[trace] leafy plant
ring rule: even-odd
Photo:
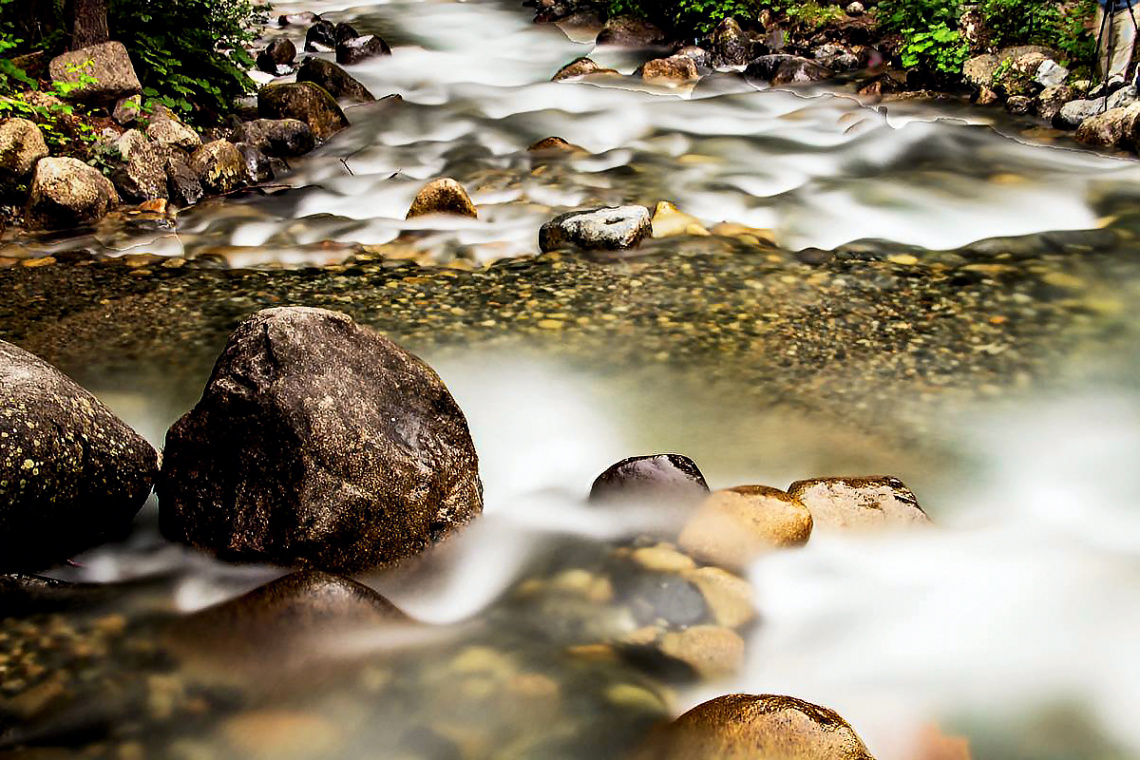
[[[788,8],[787,13],[788,17],[801,23],[812,29],[820,27],[837,20],[842,19],[845,15],[838,5],[822,5],[814,0],[807,1]]]
[[[952,29],[943,21],[926,30],[922,31],[911,29],[903,30],[904,43],[900,55],[903,65],[908,68],[921,67],[937,73],[955,76],[961,73],[963,65],[969,56],[969,47],[958,30]]]
[[[961,5],[959,0],[883,0],[877,8],[877,15],[880,23],[885,30],[911,35],[934,30],[941,25],[949,29],[955,29],[961,14]]]

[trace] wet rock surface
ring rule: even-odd
[[[695,61],[689,57],[681,55],[676,55],[668,58],[651,60],[644,64],[641,70],[641,77],[648,82],[675,84],[683,84],[698,79],[699,75]]]
[[[478,219],[478,211],[463,186],[449,178],[442,178],[433,181],[424,186],[415,197],[407,214],[408,219],[435,214],[447,214],[470,217],[474,219]]]
[[[294,119],[260,119],[243,123],[234,131],[234,141],[248,144],[270,156],[291,157],[299,156],[309,152],[315,147],[315,138],[311,129],[306,122]]]
[[[735,694],[718,698],[697,706],[657,733],[637,755],[638,760],[660,759],[665,760],[744,760],[748,758],[779,758],[783,760],[816,760],[820,758],[839,760],[874,760],[862,741],[852,728],[834,711],[795,698],[783,696]]]
[[[293,65],[297,52],[294,43],[288,39],[278,39],[269,43],[258,55],[256,61],[258,68],[262,71],[277,76],[284,76],[293,72]]]
[[[655,454],[657,455],[632,457],[621,461],[608,468],[594,480],[590,493],[590,501],[600,504],[623,503],[650,503],[660,501],[668,503],[697,503],[708,495],[709,489],[702,474],[696,464],[689,458],[679,454]]]
[[[0,572],[43,569],[56,564],[126,528],[149,494],[157,468],[157,455],[151,446],[107,409],[101,402],[52,366],[13,345],[0,341]]]
[[[302,63],[297,72],[297,82],[310,82],[320,86],[330,93],[333,97],[365,102],[375,101],[375,97],[366,87],[336,64],[330,61],[315,57],[307,57]]]
[[[419,552],[468,522],[483,509],[478,463],[463,414],[433,371],[414,356],[342,314],[309,308],[266,309],[245,321],[231,337],[199,404],[168,431],[159,494],[162,531],[167,537],[236,558],[353,572],[391,563]]]
[[[391,55],[392,51],[387,43],[380,37],[373,35],[367,35],[343,40],[336,45],[336,62],[340,65],[352,65],[375,57]]]
[[[763,486],[741,486],[714,492],[708,496],[686,524],[678,540],[678,545],[695,558],[713,565],[732,568],[744,567],[757,556],[770,549],[799,546],[807,542],[812,533],[813,523],[812,515],[803,503],[786,492]]]
[[[813,517],[813,531],[857,530],[864,531],[930,525],[930,519],[919,505],[916,496],[899,479],[891,477],[873,477],[849,478],[826,478],[798,481],[790,485],[787,492],[806,506]]]
[[[258,92],[258,116],[264,119],[296,119],[307,123],[318,140],[326,140],[350,124],[333,97],[325,90],[311,81],[293,83],[272,84],[264,87]]]
[[[560,69],[553,77],[553,81],[560,81],[595,74],[618,74],[617,70],[602,67],[590,58],[582,57],[571,62]]]
[[[201,183],[201,187],[208,192],[216,194],[226,194],[247,185],[248,179],[244,158],[236,146],[227,140],[215,140],[199,147],[190,157],[187,163]]]
[[[665,45],[668,41],[668,37],[662,30],[647,20],[630,15],[619,15],[609,19],[596,38],[596,44],[634,48],[644,48]]]
[[[648,209],[638,206],[625,206],[583,210],[566,213],[543,225],[539,234],[539,248],[545,252],[568,247],[575,247],[588,250],[622,250],[636,247],[641,241],[652,234],[652,222]]]

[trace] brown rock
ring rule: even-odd
[[[596,39],[596,44],[633,48],[642,48],[666,45],[668,40],[667,36],[661,29],[646,19],[630,15],[618,15],[608,20]]]
[[[433,214],[452,214],[466,216],[477,219],[479,213],[462,185],[448,177],[434,180],[422,188],[415,198],[407,214],[407,219]]]
[[[101,105],[112,106],[121,99],[141,92],[141,84],[136,74],[125,46],[121,42],[113,41],[62,54],[51,61],[49,67],[53,83],[65,85],[78,84],[84,76],[92,77],[95,82],[70,90],[67,94],[68,99]]]
[[[601,67],[589,58],[583,57],[575,60],[565,66],[561,69],[553,76],[552,81],[560,81],[595,74],[619,74],[617,70]]]
[[[690,57],[679,55],[675,55],[667,58],[657,59],[646,62],[642,68],[642,77],[646,82],[673,84],[684,84],[700,78],[695,61]]]
[[[685,525],[678,542],[681,548],[700,561],[727,567],[742,567],[765,550],[802,545],[810,538],[813,523],[811,513],[799,500],[780,490],[763,486],[742,486],[712,493]]]
[[[1078,141],[1087,145],[1104,148],[1116,146],[1132,134],[1140,111],[1140,102],[1127,107],[1113,108],[1085,119],[1077,129],[1075,137]]]
[[[203,188],[208,192],[220,194],[228,193],[245,185],[248,180],[244,159],[241,153],[235,145],[225,140],[215,140],[199,147],[191,156],[189,162],[190,167],[200,179]]]
[[[703,567],[685,571],[683,577],[698,588],[704,597],[707,605],[719,625],[731,628],[736,628],[749,622],[756,617],[756,611],[753,603],[754,589],[748,581],[718,567]]]
[[[71,227],[98,221],[120,202],[113,184],[96,169],[74,158],[43,158],[36,165],[31,185],[27,211],[28,220],[35,226],[56,228]]]
[[[552,136],[538,141],[527,148],[528,152],[533,153],[551,155],[555,155],[575,153],[586,153],[585,149],[581,147],[570,143],[560,137]]]
[[[30,174],[38,161],[50,154],[42,133],[38,126],[33,122],[22,118],[10,118],[0,124],[0,180],[6,177],[20,179]]]
[[[930,525],[930,519],[920,507],[914,494],[902,481],[893,477],[839,477],[797,481],[788,488],[788,493],[803,503],[811,513],[815,530],[851,530],[864,531]]]
[[[311,82],[271,84],[261,88],[258,94],[258,116],[265,119],[296,119],[307,122],[318,140],[326,140],[349,125],[349,121],[331,94],[320,86]]]
[[[731,629],[709,625],[697,625],[678,632],[671,632],[662,637],[659,647],[663,654],[687,664],[702,678],[711,679],[726,677],[739,671],[744,662],[745,644],[742,638]]]
[[[852,727],[833,711],[795,698],[783,696],[734,694],[713,699],[694,708],[670,724],[655,732],[636,755],[637,760],[874,760]]]

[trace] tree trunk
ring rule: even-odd
[[[72,0],[73,18],[73,30],[71,48],[78,49],[106,42],[110,39],[107,18],[107,0]]]

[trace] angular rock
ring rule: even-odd
[[[297,119],[307,123],[318,140],[327,140],[350,124],[334,98],[326,90],[311,82],[298,82],[266,85],[258,92],[258,114],[261,118],[274,119]]]
[[[147,136],[158,145],[174,147],[191,152],[202,144],[201,137],[191,129],[177,120],[168,118],[152,120],[146,131]]]
[[[874,760],[855,731],[835,711],[794,698],[782,696],[734,694],[717,698],[697,706],[668,725],[654,732],[635,756],[636,760],[758,760],[765,758],[786,760]]]
[[[1063,85],[1068,78],[1070,71],[1051,59],[1045,59],[1039,66],[1036,71],[1034,77],[1035,81],[1044,88],[1057,87]]]
[[[1005,106],[1008,113],[1015,115],[1024,115],[1029,114],[1032,110],[1034,100],[1028,96],[1018,95],[1008,97]]]
[[[308,52],[334,52],[337,41],[336,25],[322,19],[317,21],[307,30],[304,50]]]
[[[141,95],[134,95],[119,100],[114,107],[112,114],[112,119],[118,124],[125,127],[129,127],[135,124],[138,120],[142,112],[142,100]]]
[[[589,250],[622,250],[634,248],[645,238],[652,234],[652,223],[648,209],[641,206],[622,206],[580,210],[561,215],[543,225],[539,235],[540,249],[544,252],[573,247]]]
[[[745,78],[770,82],[784,63],[795,59],[795,56],[788,54],[770,54],[756,58],[748,64],[743,73]]]
[[[699,74],[695,61],[690,57],[679,55],[675,55],[668,58],[650,60],[641,67],[641,75],[644,81],[658,83],[679,85],[684,84],[699,78]]]
[[[822,66],[832,71],[848,71],[860,67],[860,58],[842,45],[832,43],[828,43],[817,48],[813,54],[814,59]]]
[[[322,87],[335,98],[342,98],[362,102],[370,102],[376,99],[367,88],[338,65],[330,61],[314,57],[307,57],[298,69],[296,82],[311,82]]]
[[[235,129],[233,137],[235,142],[244,143],[257,148],[268,156],[291,157],[302,156],[315,148],[315,139],[311,129],[306,122],[294,119],[258,119],[250,122],[244,122]]]
[[[73,227],[98,221],[120,202],[113,184],[96,169],[74,158],[43,158],[36,165],[32,180],[27,208],[28,221],[34,226],[53,228]]]
[[[1071,87],[1067,85],[1056,86],[1044,88],[1034,101],[1034,111],[1038,117],[1051,122],[1065,104],[1077,98],[1077,92]]]
[[[831,70],[813,61],[798,57],[794,57],[782,62],[770,82],[774,86],[806,84],[830,79],[834,74]]]
[[[1095,147],[1105,148],[1117,146],[1132,133],[1134,124],[1140,114],[1140,104],[1135,104],[1127,107],[1113,108],[1103,113],[1099,113],[1084,120],[1077,129],[1075,137],[1081,143]]]
[[[341,65],[351,65],[375,57],[391,55],[391,50],[388,44],[381,38],[375,35],[365,35],[338,42],[336,49],[336,62]]]
[[[678,454],[657,454],[627,458],[611,466],[596,478],[592,485],[589,498],[590,502],[600,504],[627,503],[668,503],[697,504],[709,495],[709,489],[703,475],[695,463],[686,456]]]
[[[98,544],[128,526],[149,495],[157,469],[157,455],[153,448],[88,392],[40,358],[0,340],[0,564],[0,572],[34,570],[52,566]],[[44,159],[42,163],[75,159]]]
[[[1087,119],[1105,110],[1103,98],[1095,100],[1074,100],[1062,105],[1052,120],[1052,125],[1058,129],[1075,130]]]
[[[992,87],[994,75],[1001,63],[1001,59],[996,54],[988,53],[973,57],[966,61],[963,68],[963,77],[965,81],[976,89],[983,87]]]
[[[0,179],[21,179],[30,174],[39,160],[48,156],[49,151],[40,128],[32,121],[20,118],[10,118],[0,124]]]
[[[187,207],[198,203],[205,195],[199,175],[191,168],[188,158],[182,155],[173,155],[167,159],[165,167],[169,200],[180,207]]]
[[[113,41],[62,54],[51,61],[49,67],[51,78],[54,84],[75,85],[85,76],[93,77],[95,82],[72,89],[66,95],[67,99],[98,105],[111,106],[121,99],[140,93],[142,89],[126,48],[121,42]]]
[[[752,41],[743,31],[734,18],[728,17],[721,21],[711,35],[711,51],[716,65],[725,66],[741,66],[747,64],[751,58]]]
[[[407,219],[434,214],[451,214],[478,219],[478,211],[463,186],[451,178],[441,178],[432,181],[422,188],[414,199],[406,216]]]
[[[586,57],[582,57],[573,61],[562,68],[552,77],[552,81],[560,81],[595,74],[620,74],[616,70],[601,67],[591,59]]]
[[[743,486],[714,492],[709,495],[685,525],[678,540],[678,546],[699,561],[730,568],[743,567],[766,550],[803,545],[810,538],[813,525],[812,516],[806,506],[786,492],[762,486]]]
[[[265,310],[246,319],[233,333],[197,406],[168,430],[159,489],[161,531],[169,538],[229,557],[352,573],[388,564],[415,554],[469,522],[483,510],[476,453],[463,414],[437,375],[421,360],[343,314],[312,308],[291,307]]]
[[[596,44],[632,48],[645,48],[665,45],[668,41],[667,35],[659,28],[648,20],[630,15],[619,15],[608,20],[596,39]]]
[[[269,43],[257,56],[256,63],[259,70],[274,76],[284,76],[293,72],[293,65],[297,52],[294,43],[286,38],[279,38]]]
[[[235,145],[225,140],[216,140],[200,146],[190,157],[188,164],[200,181],[202,187],[206,192],[216,194],[226,194],[247,185],[247,168],[243,157]]]
[[[919,505],[915,496],[899,479],[891,477],[838,477],[798,481],[789,486],[787,493],[808,507],[813,519],[813,530],[833,531],[840,530],[864,531],[929,525],[931,521]]]
[[[157,198],[166,198],[168,194],[164,162],[160,160],[155,147],[142,132],[132,129],[122,135],[116,143],[122,162],[112,170],[112,179],[121,197],[130,202],[138,203]]]
[[[246,170],[246,181],[250,184],[257,184],[268,181],[274,178],[274,171],[269,157],[255,146],[239,141],[235,145],[242,157]]]

